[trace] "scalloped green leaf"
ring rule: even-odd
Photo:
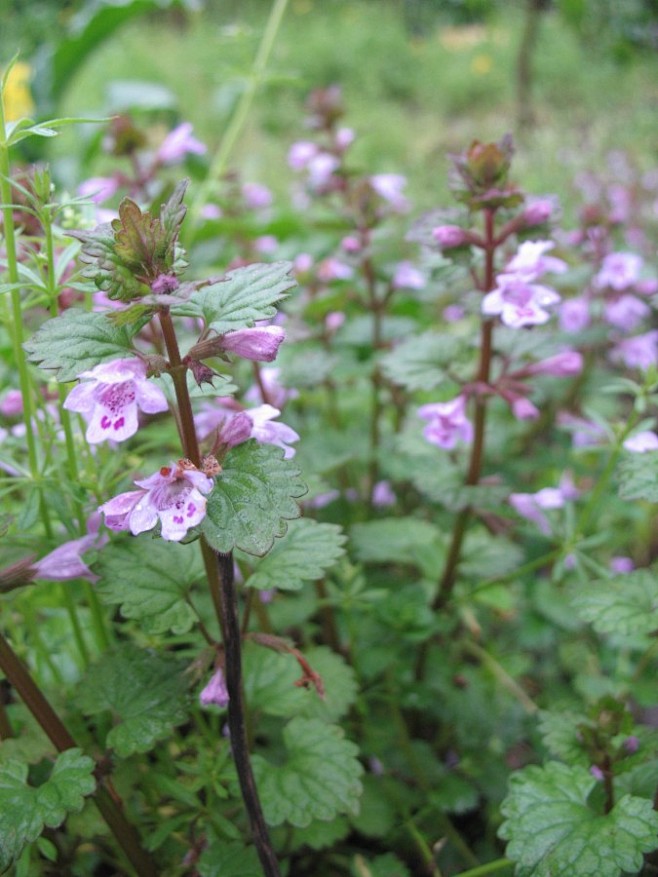
[[[187,682],[183,674],[186,665],[172,655],[160,655],[130,644],[106,654],[89,669],[78,694],[78,702],[83,712],[89,716],[110,711],[117,722],[107,736],[106,745],[116,750],[117,754],[123,757],[150,750],[157,741],[170,735],[173,728],[186,720],[188,716]]]
[[[117,326],[104,314],[71,308],[66,310],[59,316],[45,322],[35,334],[24,346],[30,361],[38,364],[44,369],[52,369],[57,372],[56,379],[61,382],[74,381],[82,371],[89,370],[104,361],[135,355],[131,339],[141,326]]]
[[[296,285],[296,280],[290,275],[291,263],[282,261],[270,263],[254,263],[228,272],[223,279],[204,286],[192,294],[189,301],[172,307],[172,314],[202,318],[207,326],[221,334],[233,330],[253,325],[257,321],[270,319],[276,315],[275,304],[284,298],[287,291]]]
[[[255,571],[246,581],[247,586],[263,590],[275,588],[282,590],[299,590],[304,582],[319,579],[345,553],[344,544],[347,538],[339,525],[327,523],[318,523],[311,519],[300,519],[291,522],[286,535],[276,542],[271,551],[259,562]]]
[[[259,444],[252,440],[234,447],[224,461],[222,470],[208,499],[206,515],[200,527],[211,546],[217,551],[225,553],[238,548],[249,554],[261,556],[269,551],[275,539],[286,534],[287,522],[300,516],[300,509],[295,500],[306,493],[306,485],[299,477],[299,470],[292,460],[284,460],[282,450],[272,445]]]
[[[70,749],[58,755],[48,780],[37,788],[28,784],[28,765],[11,759],[0,764],[0,871],[4,871],[18,858],[24,846],[37,838],[45,827],[55,828],[64,821],[68,813],[81,811],[84,803],[84,798],[95,791],[96,783],[93,772],[95,766],[92,759],[82,754],[79,749]]]
[[[104,548],[94,569],[101,577],[95,588],[105,603],[120,605],[123,617],[137,620],[148,634],[159,634],[168,631],[178,634],[188,632],[194,623],[196,616],[186,597],[195,583],[204,578],[201,556],[197,546],[154,540],[150,536],[146,537],[113,542]]]
[[[350,531],[351,543],[358,559],[363,562],[378,563],[407,563],[424,570],[435,570],[440,564],[440,559],[443,554],[443,540],[439,529],[434,525],[421,519],[410,517],[387,518],[354,524]]]
[[[653,503],[658,502],[658,451],[650,451],[643,453],[627,453],[619,465],[619,492],[621,497],[626,500],[643,499]]]
[[[355,744],[345,739],[341,728],[319,720],[296,717],[284,727],[283,736],[287,757],[283,763],[273,764],[257,754],[252,760],[266,821],[273,826],[286,822],[302,828],[308,825],[315,819],[330,820],[339,814],[357,812],[361,790],[360,776],[364,771],[357,757],[358,750]]]
[[[322,699],[315,689],[295,686],[301,675],[300,666],[292,655],[272,651],[259,645],[249,644],[244,650],[244,667],[245,693],[251,708],[272,715],[285,717],[298,716],[321,719],[326,722],[335,722],[345,715],[357,698],[357,685],[354,671],[341,656],[322,646],[303,650],[304,656],[312,668],[322,678],[326,694]]]
[[[658,576],[648,570],[639,569],[614,579],[597,581],[581,588],[572,598],[572,604],[581,617],[592,624],[597,632],[606,634],[613,633],[624,635],[646,635],[658,629]]]
[[[636,873],[642,868],[643,854],[658,848],[658,814],[653,809],[651,800],[624,795],[608,814],[595,811],[587,801],[597,781],[586,768],[567,766],[557,762],[549,762],[545,767],[531,766],[514,773],[510,778],[508,795],[500,808],[505,820],[498,834],[508,842],[507,856],[517,863],[517,873],[527,877],[617,877],[623,872]]]
[[[446,380],[446,368],[453,364],[463,344],[458,338],[443,333],[427,332],[403,342],[381,359],[381,365],[385,375],[393,382],[410,390],[428,390],[438,386]]]

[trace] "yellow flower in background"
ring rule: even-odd
[[[477,54],[472,60],[470,65],[472,72],[478,75],[486,75],[491,71],[493,64],[492,58],[486,54]]]
[[[32,69],[29,64],[20,61],[15,63],[9,73],[3,94],[3,107],[6,122],[32,115],[35,107],[30,91],[29,84],[31,77]]]

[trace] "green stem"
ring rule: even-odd
[[[519,701],[527,713],[531,715],[536,714],[539,709],[535,703],[507,672],[497,660],[484,649],[473,642],[468,640],[463,643],[463,649],[475,657],[483,664],[487,666],[496,679]]]
[[[198,188],[197,195],[190,208],[190,227],[192,234],[197,224],[201,210],[206,202],[213,184],[220,180],[226,169],[229,157],[246,122],[257,91],[263,80],[266,68],[289,0],[274,0],[270,13],[253,65],[250,77],[215,155],[204,183]]]
[[[479,866],[459,873],[456,877],[485,877],[490,874],[509,868],[511,869],[514,865],[513,860],[502,858],[486,864],[484,864]]]
[[[24,326],[22,313],[20,291],[17,285],[20,280],[19,276],[15,228],[13,219],[10,162],[2,100],[0,95],[0,198],[2,202],[3,228],[8,280],[14,286],[10,292],[10,318],[9,333],[11,337],[14,360],[18,373],[19,383],[23,404],[29,471],[34,482],[40,482],[36,442],[33,430],[34,413],[31,380],[23,347],[24,340]],[[39,484],[40,513],[47,534],[50,529],[49,518],[42,491]]]
[[[73,748],[77,748],[76,742],[37,685],[4,636],[0,632],[0,668],[59,753]],[[94,798],[100,812],[139,877],[158,877],[158,871],[150,857],[142,848],[137,834],[134,828],[127,820],[120,806],[110,794],[103,779],[99,779]]]

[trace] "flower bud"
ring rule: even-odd
[[[442,249],[446,249],[463,246],[468,242],[468,234],[464,229],[456,225],[443,225],[432,228],[432,236]]]
[[[221,337],[221,346],[223,350],[253,361],[271,362],[276,358],[279,347],[285,337],[285,332],[283,328],[276,326],[267,326],[242,329],[227,333]]]

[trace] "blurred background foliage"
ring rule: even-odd
[[[269,69],[234,161],[244,175],[270,185],[278,195],[287,191],[290,179],[284,172],[289,144],[304,135],[301,121],[304,101],[311,89],[339,83],[349,112],[346,120],[359,134],[352,156],[371,171],[400,171],[409,177],[410,194],[421,209],[445,198],[446,153],[457,151],[472,139],[495,140],[507,131],[516,131],[519,148],[517,171],[531,190],[565,193],[566,182],[586,166],[597,167],[612,148],[628,151],[641,166],[655,164],[658,92],[658,0],[338,0],[290,0]],[[54,0],[5,0],[0,9],[5,64],[17,49],[29,65],[37,115],[106,115],[130,111],[148,124],[164,129],[187,119],[213,152],[250,77],[253,60],[271,5],[268,0]],[[88,127],[65,134],[47,147],[59,182],[72,188],[83,176],[107,170],[108,159],[100,153],[100,132]]]

